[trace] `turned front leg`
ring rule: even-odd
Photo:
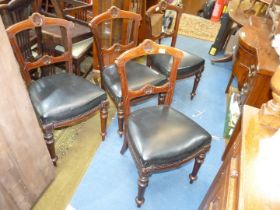
[[[144,196],[145,191],[147,186],[148,186],[149,179],[148,176],[144,175],[139,175],[138,184],[138,194],[135,200],[137,205],[137,207],[141,207],[141,206],[144,202],[145,201]]]
[[[206,153],[202,153],[198,155],[195,159],[195,161],[192,173],[190,174],[189,175],[191,185],[196,179],[197,181],[197,175],[199,170],[201,166],[204,161],[206,155],[204,154]]]

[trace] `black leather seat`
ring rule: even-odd
[[[28,88],[30,97],[35,111],[44,133],[44,138],[52,160],[55,166],[58,158],[55,151],[53,130],[73,125],[87,119],[99,110],[100,113],[101,136],[104,141],[106,133],[106,125],[108,113],[108,108],[109,102],[104,91],[96,85],[83,78],[73,75],[71,30],[73,26],[72,22],[57,18],[51,18],[43,16],[38,13],[33,13],[31,17],[23,21],[10,26],[7,30],[15,55],[20,66],[21,72]],[[46,39],[41,39],[42,28],[50,26],[55,26],[65,31],[64,37],[65,41],[63,44],[64,50],[58,55],[52,53],[53,49],[49,50],[48,46],[55,46]],[[16,39],[18,34],[28,30],[37,31],[32,34],[26,33],[35,37],[37,49],[35,55],[30,60],[25,51],[20,50],[20,39]],[[47,74],[43,73],[42,67],[50,66],[58,63],[65,63],[65,68],[67,72],[58,74],[50,75],[50,73],[58,73],[55,69]],[[35,80],[31,79],[30,72],[38,68],[42,73],[42,78]],[[35,53],[34,47],[29,44],[25,45],[31,52]],[[30,40],[29,35],[26,40]]]
[[[144,85],[149,83],[155,85],[159,85],[163,84],[166,80],[166,76],[165,76],[150,68],[145,65],[138,63],[134,61],[129,61],[126,65],[126,72],[128,83],[129,89],[134,90],[139,89],[144,86]],[[102,73],[103,81],[105,85],[104,85],[108,91],[111,96],[119,103],[122,99],[122,94],[121,87],[120,78],[115,65],[114,64],[105,68]]]
[[[211,140],[211,135],[205,130],[192,120],[183,114],[168,106],[159,106],[149,107],[132,112],[127,121],[126,127],[129,143],[131,144],[131,148],[134,152],[136,158],[141,161],[142,167],[150,167],[171,164],[182,160],[192,156],[205,147],[210,146]]]
[[[179,66],[177,73],[177,79],[182,79],[188,77],[194,76],[195,74],[195,78],[192,92],[191,93],[191,100],[196,94],[196,90],[202,73],[204,69],[204,65],[205,61],[204,59],[200,57],[185,51],[182,52],[184,52],[184,56]],[[168,55],[164,55],[162,54],[160,55],[151,55],[150,58],[150,63],[152,67],[161,73],[165,75],[169,75],[172,63],[172,57]]]
[[[176,43],[179,25],[181,14],[182,16],[182,8],[169,4],[165,1],[159,1],[158,3],[150,7],[146,12],[146,18],[145,18],[147,25],[147,38],[160,42],[162,38],[171,37],[171,46],[176,48]],[[204,59],[198,56],[185,51],[184,56],[178,69],[177,74],[177,79],[183,79],[188,77],[195,76],[194,82],[191,94],[191,100],[196,94],[196,90],[198,86],[202,73],[204,69]],[[170,73],[171,65],[172,61],[171,56],[165,55],[155,55],[150,57],[149,64],[156,70],[166,75]],[[158,23],[155,23],[154,16],[163,16],[162,27],[159,31],[155,30]],[[172,27],[170,28],[164,24],[166,19],[172,12]]]
[[[131,49],[117,58],[116,63],[120,74],[122,78],[126,78],[125,63],[134,59],[139,56],[164,55],[168,54],[172,59],[171,71],[168,75],[165,83],[158,86],[148,85],[144,88],[133,90],[129,89],[128,81],[124,79],[121,80],[121,85],[123,92],[123,101],[126,113],[124,135],[124,142],[121,151],[121,155],[129,148],[136,165],[139,174],[138,183],[138,193],[136,199],[137,206],[140,207],[144,202],[144,195],[146,187],[148,186],[149,178],[152,174],[174,169],[179,167],[188,161],[195,159],[195,163],[192,171],[189,176],[191,183],[196,180],[199,169],[205,158],[206,152],[210,149],[211,135],[195,122],[183,114],[170,107],[172,101],[178,68],[184,54],[181,50],[171,47],[157,44],[150,40],[145,40],[135,48]],[[160,93],[163,98],[158,106],[148,107],[137,110],[133,112],[130,111],[130,101],[137,98],[146,96],[157,93]]]
[[[194,75],[198,71],[204,67],[205,60],[202,58],[188,52],[183,51],[184,55],[184,56],[180,64],[177,72],[177,76],[178,78],[190,75]],[[151,65],[161,73],[165,75],[169,75],[172,63],[172,57],[168,55],[162,54],[158,54],[160,55],[152,55],[150,59],[151,59]]]
[[[105,91],[86,80],[72,74],[64,73],[44,77],[41,79],[31,83],[29,87],[29,92],[31,100],[36,112],[44,124],[62,121],[76,117],[81,114],[83,114],[97,106],[103,101],[107,99]]]

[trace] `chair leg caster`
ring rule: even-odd
[[[193,100],[193,99],[196,94],[197,93],[191,93],[191,100]]]
[[[147,176],[139,175],[138,184],[138,192],[137,196],[135,200],[136,201],[137,207],[141,207],[141,206],[144,202],[145,201],[144,196],[145,190],[148,185],[149,179]]]
[[[194,181],[198,180],[197,179],[197,176],[193,177],[195,176],[192,176],[192,174],[189,174],[189,177],[190,181],[189,181],[191,185]]]
[[[118,130],[120,131],[118,131],[119,137],[123,138],[122,137],[123,135],[123,131]]]
[[[197,181],[197,175],[199,170],[201,166],[204,161],[205,157],[205,153],[200,153],[200,154],[196,156],[194,166],[192,172],[189,176],[190,180],[190,184],[192,184],[196,179]]]
[[[57,167],[57,163],[58,157],[57,156],[51,159],[54,166]]]
[[[143,203],[145,202],[145,201],[144,197],[142,200],[137,199],[139,198],[137,197],[136,196],[135,201],[136,203],[138,208],[140,208]]]

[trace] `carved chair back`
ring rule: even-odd
[[[168,37],[172,37],[171,46],[175,48],[176,42],[179,23],[182,13],[182,8],[172,5],[169,4],[165,1],[160,1],[159,3],[149,8],[146,12],[145,19],[147,24],[148,32],[148,38],[155,41],[159,41],[163,38]],[[152,20],[155,15],[161,15],[163,19],[162,23],[161,32],[156,32],[153,27],[153,22]],[[173,26],[169,29],[171,22]],[[170,19],[168,18],[172,18],[172,20]]]
[[[117,58],[115,62],[118,72],[120,76],[122,92],[124,110],[125,120],[130,112],[130,103],[133,99],[155,94],[164,94],[165,96],[164,105],[171,105],[174,90],[177,72],[178,67],[183,57],[183,52],[176,48],[167,46],[159,45],[151,40],[147,39],[140,44],[136,47],[126,51]],[[173,60],[172,67],[168,78],[166,83],[159,85],[155,86],[151,84],[147,84],[140,89],[136,90],[132,90],[128,88],[127,75],[126,76],[125,66],[127,62],[138,57],[151,55],[154,54],[167,54],[172,56]]]
[[[52,64],[65,62],[68,72],[72,73],[72,47],[71,30],[73,27],[73,23],[66,20],[56,18],[52,18],[46,17],[38,13],[34,13],[28,19],[20,22],[11,26],[7,29],[7,33],[17,60],[19,63],[21,71],[26,82],[29,85],[31,81],[30,71],[44,66],[48,66]],[[59,27],[61,30],[64,38],[62,45],[64,46],[65,52],[60,54],[56,56],[51,54],[49,50],[44,50],[42,43],[45,40],[38,36],[37,39],[39,45],[36,52],[37,55],[31,59],[24,54],[24,51],[22,51],[18,42],[17,36],[20,32],[25,31],[35,30],[37,31],[41,29],[46,26]],[[38,33],[40,35],[43,33]]]
[[[113,64],[116,58],[123,52],[136,46],[137,46],[138,34],[139,25],[141,20],[141,15],[129,11],[121,10],[113,5],[112,7],[105,12],[93,18],[89,24],[91,28],[97,50],[98,60],[100,69],[103,70],[105,66],[109,64]],[[116,29],[118,33],[113,32]]]

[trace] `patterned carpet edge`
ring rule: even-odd
[[[183,13],[181,18],[180,21],[178,32],[178,34],[190,37],[209,41],[214,42],[219,31],[220,27],[220,22],[214,22],[210,20],[202,18],[202,17],[191,15],[184,13]]]

